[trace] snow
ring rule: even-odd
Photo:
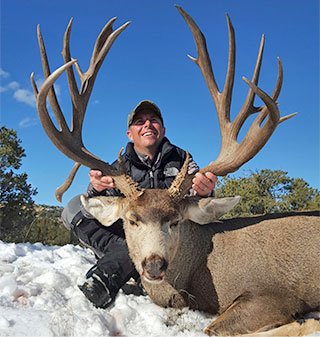
[[[85,275],[89,268],[95,263],[95,259],[90,250],[77,246],[70,245],[60,246],[45,246],[40,243],[33,244],[27,243],[15,244],[0,241],[0,336],[28,336],[32,337],[55,336],[95,336],[146,336],[150,337],[171,336],[206,336],[202,331],[213,321],[214,317],[198,311],[193,311],[186,308],[181,310],[162,308],[152,303],[148,296],[125,295],[121,290],[113,306],[107,309],[97,309],[86,299],[77,286],[85,282]],[[313,335],[320,336],[320,332]]]
[[[0,241],[0,336],[28,336],[32,337],[43,336],[116,336],[120,335],[131,336],[206,336],[203,331],[213,318],[203,313],[186,309],[180,310],[162,308],[152,303],[148,296],[125,295],[121,290],[113,306],[105,310],[95,308],[84,296],[77,286],[85,282],[85,274],[96,261],[90,250],[78,246],[68,245],[62,247],[58,246],[45,246],[40,243],[33,244],[27,243],[15,244]]]

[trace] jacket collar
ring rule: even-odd
[[[150,162],[149,158],[145,155],[137,152],[134,148],[134,144],[131,142],[128,143],[126,149],[125,154],[126,158],[132,162],[137,166],[141,166],[141,165],[150,167],[158,164],[161,163],[162,159],[175,148],[165,136],[159,146],[158,152],[155,157],[157,159],[153,162]]]

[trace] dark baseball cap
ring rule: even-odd
[[[137,106],[130,112],[128,116],[128,120],[127,124],[128,128],[130,127],[134,119],[135,115],[139,112],[143,110],[148,110],[154,112],[160,119],[163,126],[163,118],[161,114],[160,110],[156,104],[151,101],[147,100],[145,100],[140,102],[139,102]]]

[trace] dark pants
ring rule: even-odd
[[[98,260],[96,265],[98,273],[101,272],[110,276],[113,275],[117,275],[119,280],[119,288],[132,277],[136,278],[139,276],[129,256],[128,249],[125,239],[125,235],[123,229],[122,221],[120,220],[108,227],[103,226],[95,219],[88,219],[84,218],[74,230],[81,243],[93,250]]]
[[[71,200],[64,209],[61,216],[63,223],[68,230],[73,230],[80,241],[83,244],[94,252],[98,260],[96,265],[88,272],[87,277],[89,277],[94,273],[103,278],[105,277],[110,278],[117,279],[117,287],[118,289],[132,277],[138,279],[139,275],[135,269],[128,252],[128,248],[125,239],[122,220],[119,220],[111,226],[103,226],[84,209],[80,200],[80,194]]]

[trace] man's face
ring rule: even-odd
[[[140,110],[135,116],[132,123],[127,132],[128,138],[133,142],[136,149],[138,151],[145,154],[155,153],[158,147],[165,135],[165,130],[160,119],[154,112],[147,110]]]

